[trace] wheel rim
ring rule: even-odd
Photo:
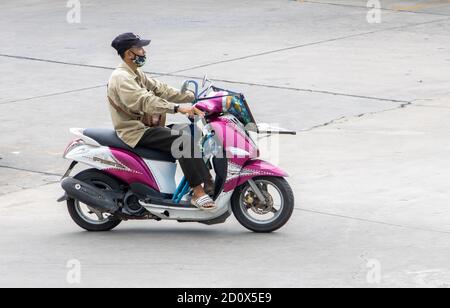
[[[261,225],[270,224],[279,218],[285,206],[285,201],[282,192],[276,185],[269,181],[265,180],[255,180],[255,184],[259,187],[266,199],[266,205],[263,206],[248,183],[244,188],[240,195],[239,204],[240,202],[240,208],[246,219]],[[249,202],[253,200],[253,202]]]
[[[83,203],[78,200],[74,200],[75,209],[80,218],[86,222],[90,224],[97,225],[101,225],[109,221],[110,221],[110,215],[106,213],[103,213],[99,211],[94,209]],[[107,184],[103,182],[99,181],[91,180],[91,184],[100,189],[107,191],[112,191],[112,188]]]

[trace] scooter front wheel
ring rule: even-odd
[[[252,231],[262,233],[268,233],[279,229],[287,223],[293,212],[295,203],[293,191],[288,183],[284,178],[274,177],[259,177],[252,179],[266,200],[263,203],[252,188],[249,182],[247,182],[237,188],[232,197],[232,209],[235,216],[240,223],[246,228]]]

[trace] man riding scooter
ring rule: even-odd
[[[162,82],[148,77],[140,68],[145,64],[147,59],[144,47],[150,44],[150,40],[143,40],[138,36],[132,33],[125,33],[116,37],[111,45],[118,53],[123,61],[111,75],[108,85],[108,98],[113,125],[119,138],[129,146],[133,148],[137,146],[146,147],[150,149],[173,153],[173,148],[179,145],[191,148],[191,154],[178,158],[182,170],[190,186],[193,190],[192,204],[203,210],[210,210],[215,209],[216,205],[209,195],[213,189],[213,182],[210,174],[202,158],[195,158],[194,153],[201,153],[190,135],[164,126],[166,114],[180,113],[191,117],[196,116],[204,117],[204,113],[187,103],[191,103],[195,98],[194,94],[189,91],[182,93]],[[185,149],[181,152],[186,153]]]

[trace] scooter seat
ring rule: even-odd
[[[115,131],[111,129],[97,128],[89,128],[84,130],[83,134],[99,143],[100,145],[105,146],[122,149],[132,152],[146,159],[153,160],[171,162],[175,162],[174,157],[168,152],[164,152],[156,150],[152,150],[147,148],[138,146],[134,148],[130,147],[121,140],[117,135]]]

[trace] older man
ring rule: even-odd
[[[178,105],[185,103],[191,103],[195,98],[192,92],[188,91],[182,93],[162,82],[148,77],[140,68],[145,64],[147,59],[144,47],[150,44],[150,40],[143,40],[138,36],[132,33],[125,33],[116,37],[112,43],[112,47],[116,49],[123,61],[112,74],[108,84],[108,97],[113,124],[118,135],[125,143],[134,148],[138,145],[160,151],[171,152],[174,142],[182,138],[182,144],[194,147],[191,137],[163,126],[166,113],[180,113],[190,116],[205,116],[202,112],[190,104]],[[198,207],[207,210],[215,208],[215,203],[208,195],[202,185],[206,183],[208,191],[212,185],[209,172],[202,158],[195,158],[193,152],[197,149],[192,149],[190,156],[179,158],[179,163],[188,182],[193,189],[192,203]]]

